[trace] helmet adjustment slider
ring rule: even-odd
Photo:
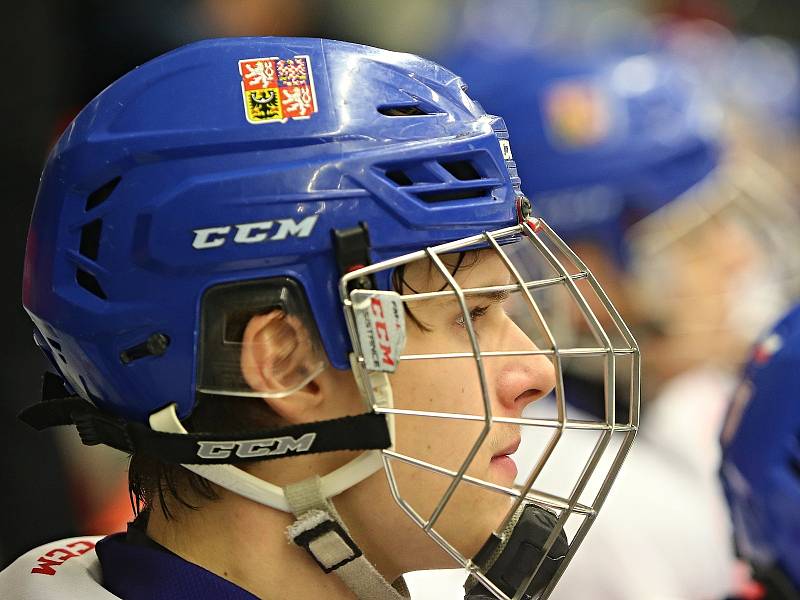
[[[371,263],[369,252],[370,244],[368,228],[365,222],[361,222],[357,227],[342,229],[334,229],[332,233],[333,237],[335,254],[339,270],[342,275],[364,267]],[[375,283],[372,276],[364,275],[353,280],[349,285],[349,289],[375,289]]]

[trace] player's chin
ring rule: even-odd
[[[498,488],[481,488],[476,503],[476,508],[485,513],[487,519],[499,522],[505,515],[516,498],[499,488],[509,489],[513,489],[514,479],[511,475],[511,469],[506,465],[496,465],[490,467],[483,480]],[[493,527],[497,523],[492,523]]]
[[[513,505],[513,498],[505,494],[497,492],[490,492],[483,495],[473,518],[473,528],[469,547],[465,549],[465,556],[473,557],[485,544],[492,534],[500,530],[503,523]]]

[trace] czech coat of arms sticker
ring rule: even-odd
[[[276,57],[239,60],[239,70],[242,80],[242,90],[246,117],[249,122],[255,124],[278,122],[284,123],[290,119],[307,119],[318,110],[310,61],[310,56],[301,55],[290,58],[282,58]]]

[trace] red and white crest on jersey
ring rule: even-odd
[[[285,123],[290,119],[307,119],[318,111],[310,57],[306,55],[300,55],[289,58],[271,57],[239,60],[239,69],[246,117],[249,123],[257,124],[273,122]]]
[[[776,333],[773,333],[756,345],[753,352],[753,362],[759,365],[764,365],[769,362],[773,355],[777,353],[783,346],[783,340],[781,336]]]

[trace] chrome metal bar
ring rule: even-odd
[[[437,255],[449,253],[485,242],[485,234],[478,234],[451,242],[427,248],[355,270],[344,275],[340,281],[340,291],[343,286],[345,293],[351,280],[366,275],[370,275],[380,271],[390,269],[422,259],[429,258],[431,254]],[[518,234],[523,230],[519,224],[492,232],[496,237],[503,237]],[[343,295],[347,298],[347,292]]]
[[[564,283],[566,277],[559,277],[540,280],[522,282],[522,284],[511,284],[469,288],[464,288],[463,291],[466,296],[506,291],[519,291],[521,286],[529,290],[534,289],[542,289]],[[416,301],[427,300],[433,298],[455,296],[455,292],[448,290],[442,290],[433,292],[423,292],[401,295],[400,298],[407,303]],[[577,273],[568,277],[576,281],[588,278],[586,273]]]
[[[543,220],[540,225],[560,250],[573,261],[578,269],[588,273],[587,281],[608,313],[622,337],[628,345],[633,356],[635,381],[636,386],[629,401],[632,406],[630,412],[632,425],[638,426],[639,416],[640,391],[639,387],[640,367],[640,354],[638,345],[626,323],[624,322],[608,296],[602,289],[597,281],[580,258]],[[615,401],[610,416],[607,412],[608,421],[615,422]],[[568,285],[575,286],[570,281]]]
[[[565,283],[571,294],[587,321],[596,339],[609,352],[613,347],[607,334],[594,313],[589,306],[587,301],[572,279],[568,277],[569,273],[561,262],[533,230],[529,224],[524,223],[523,228],[529,233],[529,238],[544,256],[553,269],[567,277]],[[560,240],[544,222],[540,220],[539,224],[553,241]],[[578,265],[579,270],[588,273],[590,282],[592,278],[591,273],[581,261]],[[565,255],[572,259],[571,252]]]
[[[528,223],[478,235],[412,253],[360,269],[344,276],[340,282],[340,293],[359,366],[356,370],[363,380],[374,411],[392,416],[398,415],[421,416],[483,422],[483,428],[459,469],[454,471],[397,453],[393,449],[385,450],[382,456],[392,495],[404,511],[459,563],[483,580],[484,576],[433,528],[461,481],[515,498],[515,508],[526,499],[561,512],[555,526],[547,539],[544,550],[551,548],[571,515],[584,517],[584,521],[571,542],[567,560],[571,559],[603,502],[638,429],[640,386],[640,355],[635,340],[606,295],[583,263],[544,222],[535,231]],[[346,285],[355,278],[426,258],[430,259],[452,289],[400,296],[405,303],[439,297],[455,297],[464,315],[468,316],[467,295],[515,290],[525,294],[528,306],[548,340],[550,349],[482,352],[470,320],[464,320],[473,352],[401,356],[399,360],[415,360],[449,358],[472,358],[477,367],[483,400],[484,416],[398,409],[376,405],[355,330],[351,303]],[[556,388],[558,419],[494,418],[482,358],[504,356],[543,356],[553,361],[558,373]],[[539,458],[523,488],[505,488],[465,474],[494,422],[555,429],[544,452]],[[567,418],[560,357],[593,357],[605,357],[606,405],[606,422],[571,421]],[[598,440],[568,498],[558,498],[531,489],[567,429],[600,432]],[[559,348],[530,291],[557,285],[565,285],[587,321],[600,347],[559,349]],[[480,245],[492,247],[498,253],[516,282],[508,285],[462,289],[438,255]],[[401,496],[392,464],[396,460],[448,476],[453,479],[426,522]],[[523,233],[555,271],[557,277],[526,282],[495,238]],[[631,355],[630,419],[627,425],[615,425],[616,360]],[[625,433],[623,443],[591,506],[579,503],[580,497],[591,480],[615,432]],[[584,295],[576,284],[585,278],[611,317],[628,347],[616,347],[588,304]],[[513,598],[520,598],[526,588],[524,584]],[[527,580],[531,581],[541,566],[541,562]],[[551,248],[555,248],[563,254],[556,256]],[[579,273],[570,273],[568,269],[577,269]],[[499,592],[487,581],[492,591]],[[552,244],[545,244],[545,236]]]
[[[464,475],[463,481],[482,488],[491,490],[512,497],[537,502],[555,510],[565,510],[570,505],[568,500],[558,496],[528,489],[524,491],[514,488],[505,487],[468,475]],[[433,472],[455,478],[457,472],[440,466],[393,451],[386,450],[382,453],[389,458]],[[589,506],[578,503],[575,509],[576,513],[585,515],[594,514],[595,510]]]
[[[540,350],[504,351],[481,351],[479,355],[484,357],[515,356],[592,356],[597,357],[606,356],[610,354],[621,355],[626,355],[635,354],[634,350],[626,348],[622,349],[584,348],[568,348],[555,351],[548,349]],[[401,355],[398,359],[407,361],[414,360],[456,358],[473,358],[474,354],[467,352],[460,353],[417,354]]]
[[[522,417],[493,417],[492,422],[534,427],[563,428],[567,430],[606,431],[610,430],[623,432],[633,430],[633,426],[617,424],[610,425],[602,422],[575,420],[543,419],[538,419]],[[485,421],[485,416],[456,413],[452,413],[406,409],[375,407],[374,412],[382,414],[387,414],[441,418],[447,419],[473,421]]]
[[[625,437],[610,468],[606,477],[597,494],[593,503],[596,511],[595,515],[588,515],[575,534],[565,557],[546,588],[542,593],[542,597],[547,598],[559,581],[585,537],[594,520],[601,509],[628,453],[633,443],[637,430],[631,430]]]
[[[480,353],[480,349],[463,292],[455,279],[436,253],[429,249],[427,253],[430,259],[440,272],[447,282],[457,294],[458,301],[465,319],[464,324],[468,334],[476,363],[484,408],[485,422],[481,432],[458,471],[454,479],[450,484],[431,515],[425,528],[426,532],[430,530],[436,522],[452,496],[489,432],[492,424],[492,410],[488,387]]]
[[[470,561],[465,557],[462,554],[434,529],[429,529],[428,533],[434,540],[437,543],[459,564],[463,567]]]
[[[612,431],[602,433],[598,440],[588,462],[585,466],[569,498],[567,507],[558,518],[556,523],[542,547],[542,558],[534,571],[524,581],[514,596],[514,600],[520,600],[540,568],[545,558],[550,551],[559,535],[563,530],[570,515],[577,513],[575,507],[579,504],[578,499],[595,470],[611,438]],[[548,596],[543,594],[544,598]]]
[[[425,521],[402,497],[399,492],[395,475],[389,458],[383,450],[382,455],[382,459],[389,483],[392,496],[401,508],[419,527],[424,529],[425,525]]]
[[[541,221],[541,226],[562,253],[569,257],[575,264],[575,266],[580,270],[588,273],[587,281],[597,295],[600,301],[611,317],[615,325],[629,347],[635,354],[639,354],[639,348],[633,335],[606,293],[602,289],[596,279],[582,260],[544,221]],[[568,285],[572,282],[567,282]]]
[[[564,401],[564,393],[563,370],[558,345],[552,332],[525,283],[519,271],[494,238],[489,235],[489,240],[497,254],[525,294],[525,298],[538,323],[540,329],[544,331],[553,354],[553,366],[556,374],[555,383],[558,417],[562,427],[555,429],[547,446],[532,470],[526,481],[526,491],[529,491],[538,478],[554,451],[563,434],[563,424],[566,419],[566,409]],[[501,528],[505,528],[523,501],[521,496],[516,502],[504,521]]]

